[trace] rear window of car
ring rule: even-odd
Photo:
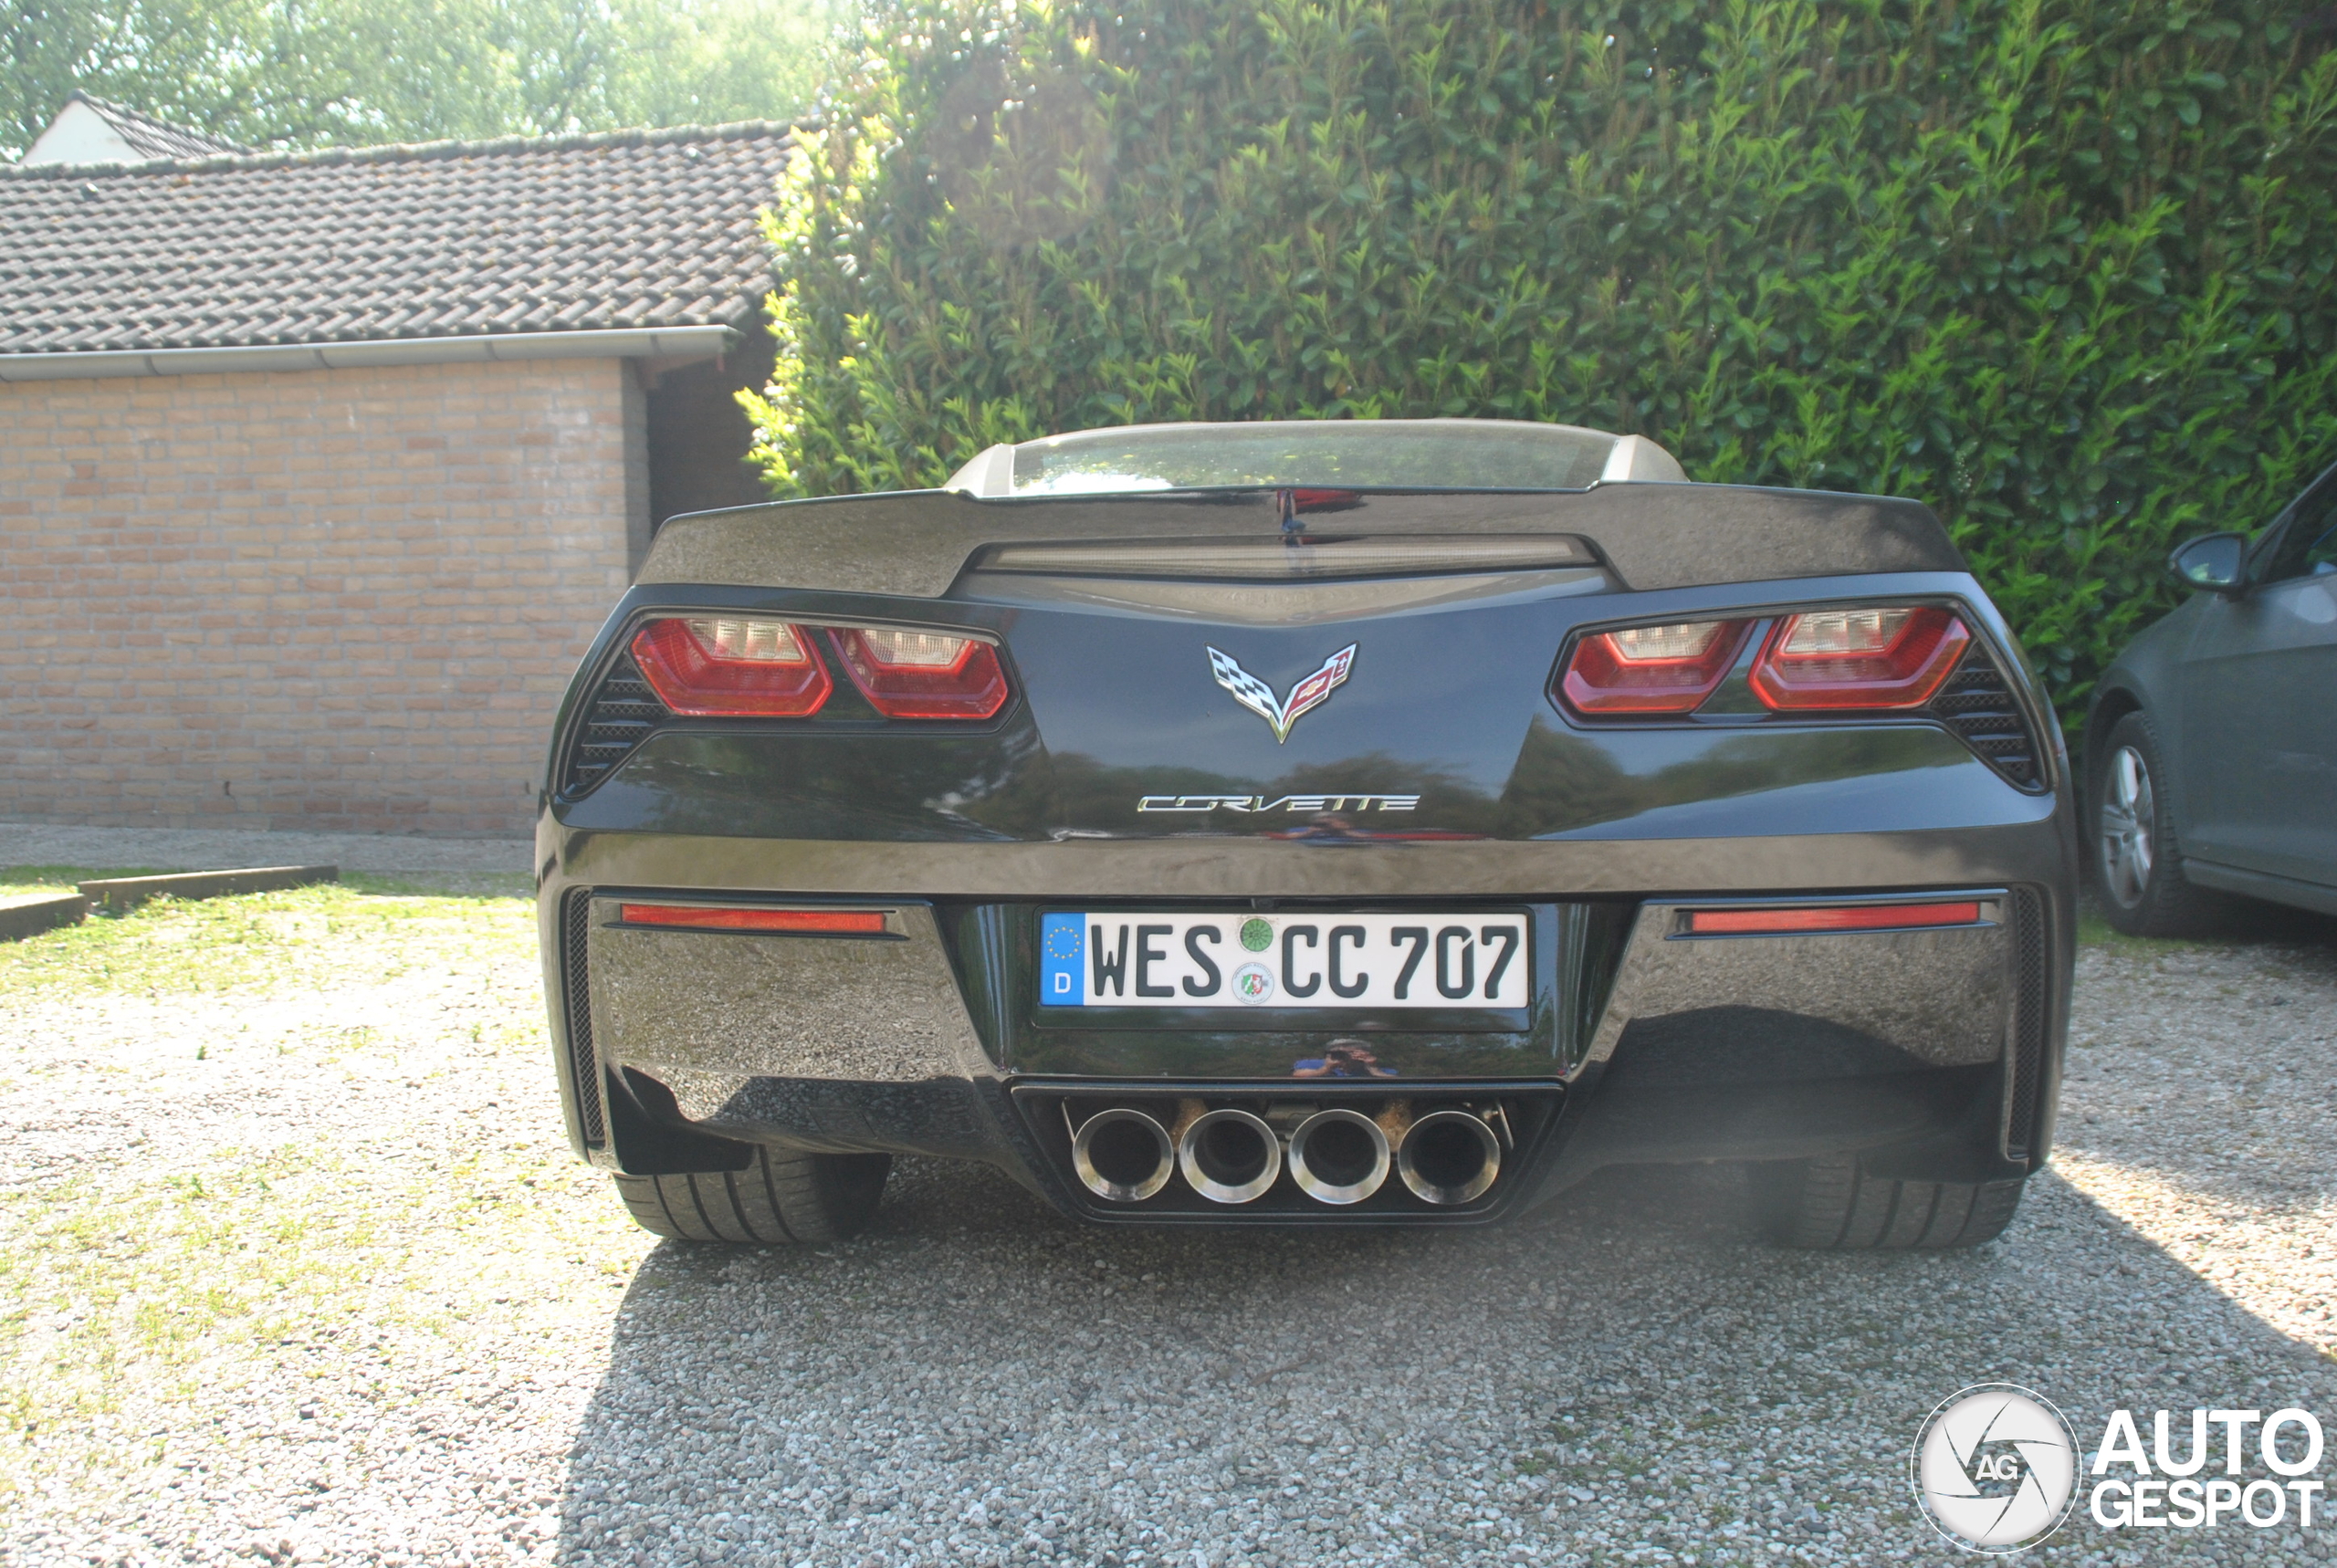
[[[1012,454],[1011,495],[1036,496],[1263,486],[1423,488],[1585,489],[1599,479],[1618,438],[1609,434],[1577,427],[1486,421],[1341,421],[1136,426],[1060,435],[1018,444]]]

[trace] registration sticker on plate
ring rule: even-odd
[[[1269,1007],[1285,1009],[1525,1009],[1530,988],[1527,923],[1525,914],[1305,914],[1248,915],[1045,913],[1041,920],[1039,988],[1042,1006],[1138,1008]]]

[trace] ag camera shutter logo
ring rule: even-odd
[[[1947,1539],[1968,1551],[2006,1555],[2024,1550],[2055,1532],[2068,1516],[2075,1500],[2078,1450],[2073,1430],[2056,1406],[2031,1390],[2010,1384],[1986,1384],[1962,1389],[1936,1406],[1921,1427],[1910,1458],[1912,1489],[1926,1516]]]

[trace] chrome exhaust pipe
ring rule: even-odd
[[[1336,1108],[1319,1111],[1303,1120],[1290,1135],[1287,1157],[1294,1181],[1311,1197],[1326,1205],[1341,1206],[1362,1202],[1384,1184],[1391,1166],[1389,1141],[1385,1132],[1374,1120],[1350,1109]]]
[[[1137,1203],[1150,1198],[1165,1186],[1177,1166],[1170,1135],[1156,1118],[1129,1107],[1113,1107],[1089,1116],[1077,1127],[1073,1139],[1073,1165],[1081,1183],[1101,1198],[1116,1203]]]
[[[1250,1112],[1228,1108],[1186,1115],[1177,1133],[1177,1163],[1188,1184],[1201,1196],[1219,1204],[1235,1205],[1252,1202],[1272,1188],[1280,1173],[1283,1159],[1280,1141],[1268,1123]]]
[[[1493,1131],[1482,1118],[1464,1111],[1448,1109],[1431,1112],[1410,1122],[1399,1142],[1397,1163],[1403,1184],[1418,1197],[1430,1204],[1444,1206],[1465,1204],[1483,1195],[1497,1178],[1501,1161],[1500,1143]]]

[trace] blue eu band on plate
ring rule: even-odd
[[[1048,1007],[1363,1009],[1521,1009],[1528,1005],[1531,969],[1525,916],[1521,914],[1348,913],[1310,911],[1247,916],[1168,913],[1046,913],[1041,921],[1039,1003]]]

